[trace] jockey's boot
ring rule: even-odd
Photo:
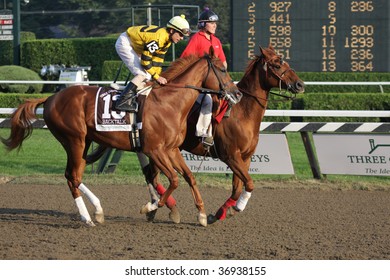
[[[137,95],[136,91],[137,87],[134,83],[130,82],[121,93],[115,104],[115,109],[119,111],[137,111],[138,107],[138,105],[135,99]],[[127,101],[132,100],[129,102]]]

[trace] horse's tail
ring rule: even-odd
[[[24,140],[31,136],[33,128],[33,121],[37,119],[36,116],[36,110],[38,106],[46,102],[47,98],[31,99],[27,100],[17,108],[17,110],[12,114],[11,119],[11,133],[8,139],[1,138],[2,143],[6,146],[7,150],[11,151],[16,148],[20,149]]]
[[[87,164],[91,164],[95,162],[101,158],[108,147],[106,147],[108,146],[98,145],[98,147],[91,152],[92,153],[87,154],[86,158],[86,162]]]

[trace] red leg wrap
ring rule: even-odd
[[[226,213],[228,208],[236,205],[236,201],[231,198],[229,198],[224,204],[217,212],[215,216],[216,218],[220,220],[224,220],[226,217]]]
[[[167,207],[170,209],[176,205],[176,201],[173,197],[172,195],[170,196],[169,196],[166,202]],[[163,186],[164,185],[158,184],[156,188],[157,193],[160,195],[160,196],[164,194],[166,190]]]

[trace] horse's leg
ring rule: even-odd
[[[153,160],[149,160],[144,153],[137,153],[137,156],[142,168],[142,173],[143,171],[148,187],[150,197],[152,204],[159,200],[158,194],[160,196],[164,195],[165,190],[164,186],[159,182],[159,175],[160,171],[154,163]],[[176,201],[171,194],[168,198],[165,204],[170,210],[169,217],[174,223],[180,223],[180,215],[179,211],[176,206]],[[146,213],[146,218],[149,222],[153,221],[157,211],[157,209]]]
[[[186,166],[178,148],[168,153],[164,153],[160,150],[154,150],[148,154],[150,154],[150,158],[154,161],[156,165],[165,175],[168,179],[170,183],[169,187],[160,199],[157,204],[153,204],[149,203],[143,206],[140,213],[146,213],[163,206],[166,202],[168,198],[177,187],[179,182],[177,174],[172,164],[174,163],[175,167],[182,166],[182,165]],[[199,210],[203,214],[198,216],[198,219],[201,224],[205,226],[207,225],[207,219],[204,210],[203,202],[200,195],[195,183],[192,188],[196,187],[193,193],[196,200],[196,204]],[[184,163],[179,165],[175,163],[176,160],[180,160]],[[177,170],[183,175],[183,170],[179,169]],[[189,173],[191,173],[188,168],[187,168]],[[195,182],[194,178],[192,177],[194,182]]]
[[[85,223],[89,226],[95,226],[91,218],[83,199],[81,195],[81,192],[78,187],[81,183],[81,180],[78,180],[76,176],[74,176],[74,172],[72,172],[73,168],[73,163],[71,163],[72,160],[68,158],[68,162],[65,174],[67,181],[68,186],[75,201],[75,203],[80,215],[81,221]]]
[[[66,142],[61,142],[66,150],[68,158],[67,162],[67,166],[65,176],[67,178],[67,182],[80,214],[81,220],[89,226],[95,226],[91,218],[81,195],[81,192],[85,194],[91,203],[95,206],[98,218],[98,222],[104,221],[103,209],[102,208],[99,200],[82,182],[82,177],[87,162],[83,158],[85,144],[81,137],[76,139],[71,139]]]
[[[198,220],[201,225],[207,226],[207,218],[205,210],[203,201],[194,176],[186,164],[181,154],[179,148],[170,154],[170,157],[175,169],[182,175],[191,188],[191,190],[195,204],[199,212],[198,216]]]
[[[149,158],[154,162],[155,166],[155,171],[160,170],[163,172],[168,179],[170,183],[170,185],[168,189],[159,200],[152,204],[150,202],[141,208],[141,213],[145,213],[150,212],[160,207],[164,206],[165,203],[170,194],[178,187],[178,177],[166,153],[165,153],[161,149],[156,149],[149,153]]]
[[[151,196],[152,205],[154,202],[159,200],[157,194],[161,197],[165,192],[166,190],[160,182],[159,177],[160,171],[154,163],[153,160],[150,160],[148,168],[148,172],[144,170],[145,177],[147,177],[148,187],[149,192]],[[180,214],[178,209],[176,205],[176,201],[171,194],[168,198],[166,202],[166,206],[170,209],[169,218],[175,223],[180,223]],[[149,221],[153,221],[156,213],[157,209],[156,210],[146,213],[147,219]]]
[[[252,179],[248,172],[249,168],[250,162],[249,158],[244,161],[239,157],[235,157],[236,160],[231,160],[228,165],[233,172],[232,187],[232,194],[228,199],[220,208],[215,215],[208,215],[208,223],[211,224],[219,220],[223,220],[227,217],[235,215],[235,213],[240,212],[244,210],[254,188],[253,180]],[[243,185],[245,185],[245,189],[243,193],[242,191]]]
[[[243,161],[240,156],[239,160],[235,161],[235,164],[229,165],[232,170],[239,180],[240,179],[245,187],[242,191],[242,184],[237,185],[237,187],[234,191],[234,198],[238,197],[237,204],[232,208],[238,212],[242,212],[245,208],[248,202],[254,188],[254,184],[252,179],[248,171],[250,163],[250,158]],[[234,188],[236,186],[233,186],[233,190]]]
[[[208,217],[208,223],[211,224],[219,220],[223,220],[227,217],[233,216],[236,213],[231,211],[232,207],[235,206],[238,199],[241,193],[243,183],[233,172],[232,187],[232,193],[230,197],[227,200],[218,210],[215,215],[210,214]]]
[[[101,224],[104,223],[104,212],[102,207],[100,201],[95,194],[90,191],[82,182],[78,187],[81,192],[85,195],[90,202],[95,208],[95,210],[94,215],[97,222]],[[86,141],[82,163],[83,164],[82,171],[84,173],[86,162],[84,159],[86,158],[88,151],[89,148],[92,142],[93,141],[87,140]]]

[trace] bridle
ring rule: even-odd
[[[202,82],[202,87],[199,87],[191,85],[181,85],[170,83],[163,85],[166,86],[181,88],[187,88],[196,90],[200,92],[200,94],[213,94],[217,95],[219,99],[224,99],[228,102],[233,105],[237,104],[242,98],[242,93],[238,91],[239,92],[231,92],[226,89],[229,84],[235,84],[231,79],[229,83],[223,83],[221,78],[216,67],[212,62],[212,57],[206,55],[200,59],[206,59],[208,66],[207,73]],[[215,90],[211,89],[205,87],[206,82],[211,71],[212,70],[216,77],[218,81],[219,85],[219,90]],[[223,70],[219,70],[222,72]]]
[[[238,92],[234,93],[227,90],[226,88],[228,84],[234,84],[234,83],[231,79],[229,83],[223,83],[221,78],[217,71],[216,67],[212,62],[211,56],[205,55],[203,58],[207,60],[208,64],[208,68],[207,73],[202,83],[202,87],[198,87],[190,85],[186,85],[185,87],[197,90],[202,94],[218,94],[216,95],[220,98],[218,99],[224,99],[228,102],[233,105],[237,104],[241,99],[242,97],[242,93]],[[214,90],[206,88],[204,86],[210,73],[210,69],[212,70],[216,77],[218,81],[220,90]],[[227,70],[222,69],[224,70],[219,70],[222,72]]]
[[[263,64],[263,68],[266,73],[266,76],[268,76],[270,72],[272,75],[278,79],[279,87],[279,92],[277,93],[270,90],[270,93],[274,95],[282,97],[288,100],[292,100],[295,99],[297,94],[292,92],[291,89],[292,89],[292,85],[286,82],[284,77],[287,73],[291,71],[295,73],[295,70],[289,67],[279,75],[277,68],[270,63],[269,62],[273,60],[273,57],[267,60],[264,59],[266,58],[262,55],[261,57],[264,62]],[[282,89],[282,81],[287,87],[287,89]],[[282,62],[281,61],[282,66],[285,63],[280,57],[279,58]]]

